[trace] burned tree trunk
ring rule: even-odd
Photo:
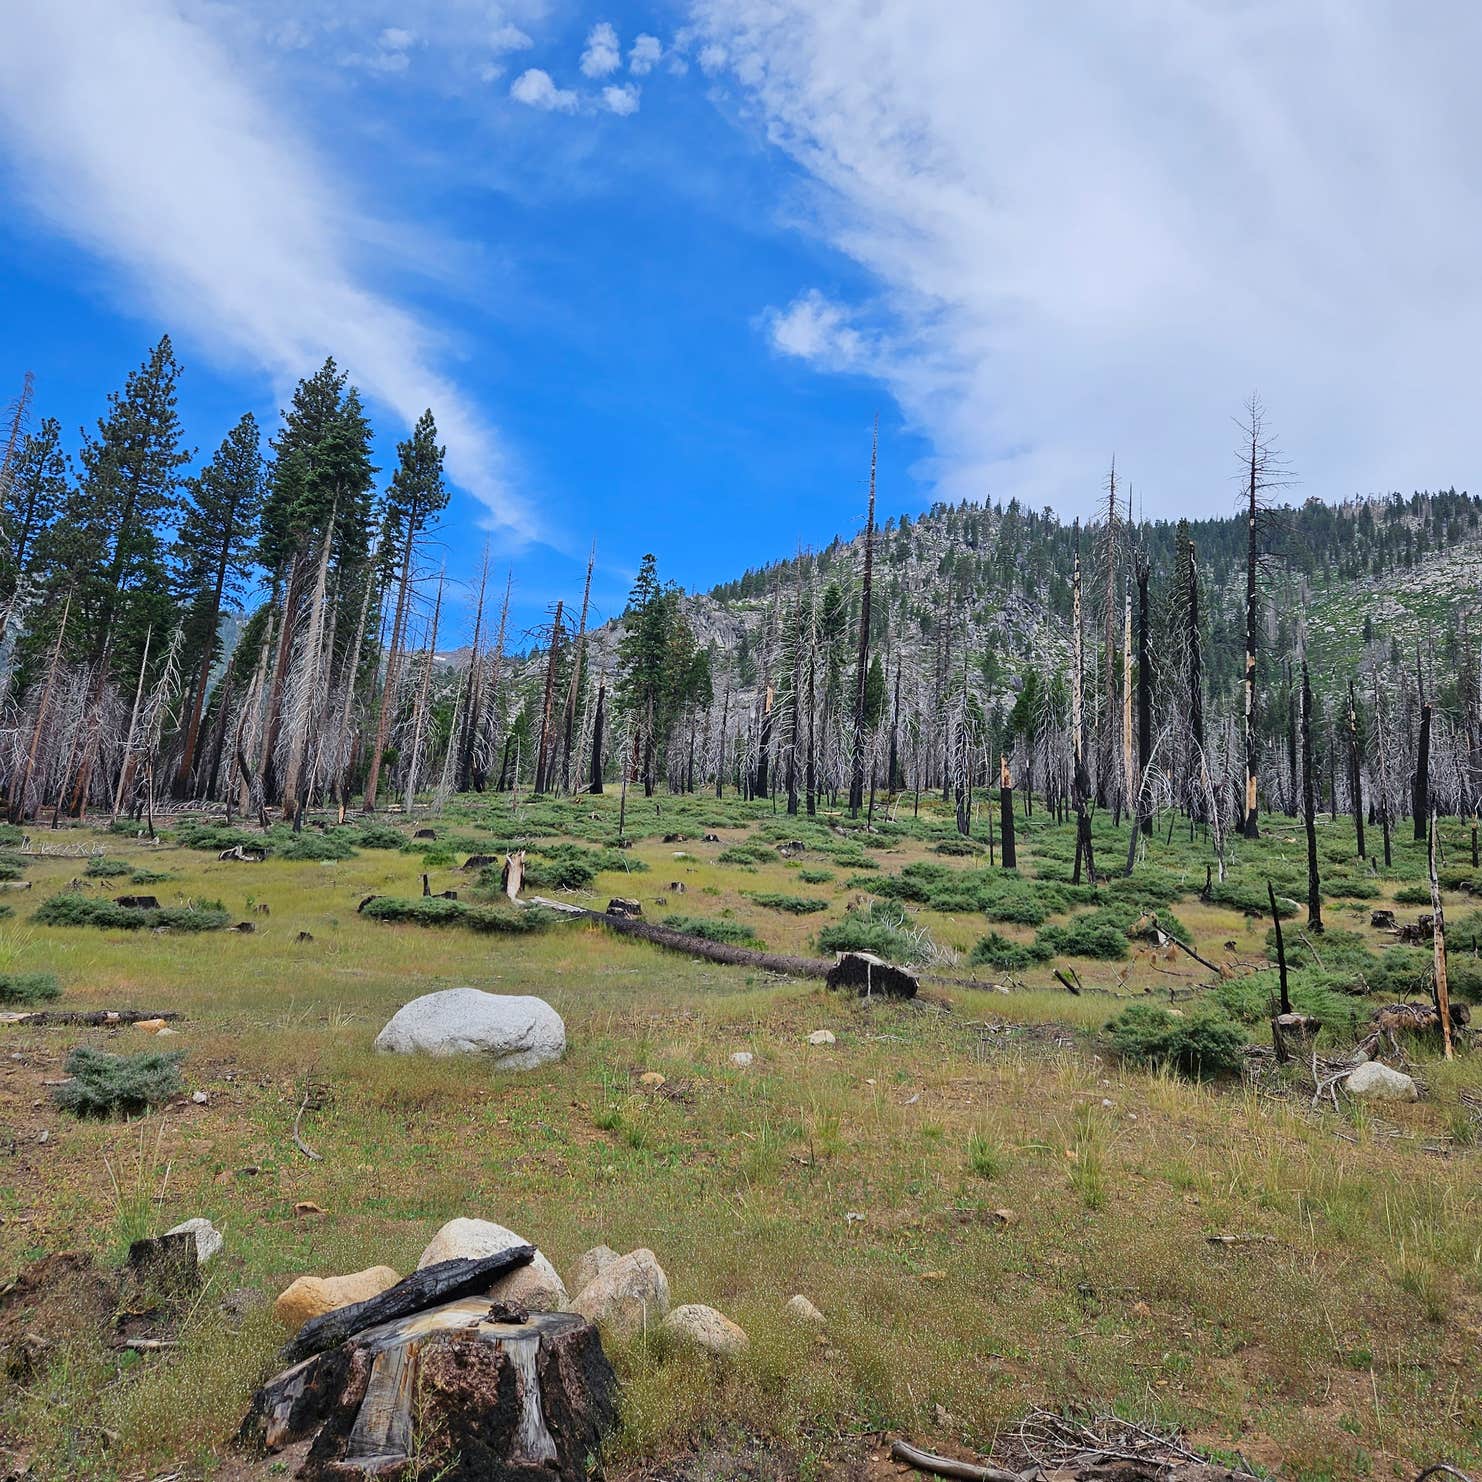
[[[1002,848],[1001,861],[1003,869],[1016,869],[1015,823],[1013,809],[1013,780],[1006,756],[1001,754],[1000,777],[1001,835]]]
[[[1302,665],[1302,694],[1301,717],[1303,811],[1306,837],[1308,884],[1308,926],[1316,932],[1323,930],[1315,823],[1316,804],[1313,781],[1311,716],[1312,698],[1308,668],[1305,660]]]
[[[552,623],[550,647],[543,693],[542,716],[533,792],[540,796],[547,791],[551,777],[555,738],[552,729],[554,692],[558,670],[560,641],[562,633],[563,601],[558,598]]]
[[[1421,713],[1416,768],[1413,781],[1412,798],[1414,818],[1414,840],[1425,841],[1430,813],[1429,784],[1429,766],[1432,708],[1428,701],[1421,704]]]
[[[1349,683],[1349,703],[1347,719],[1349,736],[1349,781],[1351,796],[1350,800],[1355,824],[1357,857],[1361,861],[1366,858],[1363,805],[1361,786],[1362,764],[1361,744],[1353,682]]]
[[[1152,724],[1150,634],[1149,572],[1146,561],[1141,560],[1137,569],[1138,613],[1137,647],[1138,653],[1137,704],[1137,753],[1139,774],[1145,774],[1150,762],[1152,750]],[[1141,799],[1145,788],[1139,787],[1142,833],[1152,835],[1153,821],[1150,807]]]
[[[602,762],[604,738],[605,710],[605,672],[599,679],[594,719],[588,792],[593,795],[600,795],[603,791],[603,773]]]
[[[849,803],[851,816],[857,817],[864,802],[865,780],[865,730],[873,565],[874,523],[878,444],[878,416],[873,434],[861,596],[861,604],[855,700],[853,719],[853,740]]]
[[[1437,822],[1433,813],[1429,821],[1428,852],[1428,877],[1432,904],[1434,967],[1434,999],[1441,1029],[1444,1056],[1448,1061],[1453,1058],[1451,1022],[1443,908],[1436,863]]]

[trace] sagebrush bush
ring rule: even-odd
[[[225,927],[230,919],[225,909],[215,902],[203,902],[194,906],[171,906],[155,908],[137,908],[120,906],[110,900],[86,896],[77,891],[65,891],[44,901],[32,918],[37,924],[57,926],[85,926],[103,929],[139,930],[160,927],[192,932],[212,931]]]
[[[1193,1078],[1207,1078],[1238,1069],[1246,1041],[1243,1031],[1231,1022],[1200,1011],[1183,1017],[1153,1004],[1131,1004],[1105,1026],[1109,1039],[1122,1058],[1130,1063],[1171,1068]]]
[[[181,1091],[180,1066],[184,1052],[145,1052],[127,1055],[115,1055],[84,1046],[70,1052],[63,1069],[72,1079],[52,1091],[58,1106],[79,1116],[104,1116],[139,1113],[169,1100]]]
[[[57,977],[50,972],[36,971],[32,972],[12,972],[0,973],[0,1004],[11,1005],[31,1006],[55,1000],[61,996],[61,988]]]

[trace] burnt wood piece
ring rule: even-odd
[[[914,973],[891,964],[873,954],[855,951],[843,953],[836,964],[828,973],[825,980],[829,988],[854,990],[861,997],[880,995],[901,998],[915,998],[920,982]]]
[[[412,837],[415,840],[436,840],[438,836],[436,830],[431,828],[423,828],[415,831]]]
[[[345,1342],[366,1329],[418,1313],[435,1306],[480,1293],[500,1277],[531,1262],[535,1253],[530,1245],[520,1245],[484,1258],[456,1258],[420,1269],[377,1296],[309,1320],[283,1348],[282,1357],[288,1365]]]
[[[156,896],[150,895],[123,895],[115,898],[114,903],[121,907],[133,909],[147,909],[152,910],[159,909],[159,902]]]
[[[1378,930],[1392,931],[1397,929],[1397,922],[1394,910],[1390,909],[1377,909],[1372,911],[1370,920],[1371,928]]]
[[[666,844],[676,844],[688,841],[688,836],[682,833],[675,832],[664,834],[662,842]]]
[[[263,847],[252,845],[240,845],[221,851],[218,856],[218,861],[263,862],[267,859],[267,850]]]
[[[500,856],[489,854],[473,854],[468,857],[460,868],[465,871],[479,870],[500,862]]]
[[[611,917],[632,920],[641,918],[643,914],[641,903],[635,899],[627,898],[614,898],[609,901],[606,914]]]
[[[376,894],[371,894],[361,899],[357,907],[357,913],[363,913],[366,907],[371,903],[381,897]]]
[[[174,1296],[195,1290],[200,1282],[197,1245],[194,1232],[186,1232],[136,1240],[131,1244],[126,1263],[127,1283],[146,1292]]]
[[[617,1385],[595,1327],[574,1313],[525,1315],[472,1296],[368,1329],[339,1348],[309,1357],[260,1388],[237,1435],[240,1446],[269,1454],[300,1441],[311,1441],[299,1477],[306,1482],[410,1475],[458,1482],[583,1482],[616,1416]]]

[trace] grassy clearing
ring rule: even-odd
[[[1477,1376],[1482,1359],[1482,1161],[1459,1093],[1482,1084],[1482,1060],[1418,1053],[1426,1100],[1341,1116],[1215,1081],[1121,1063],[1102,1029],[1129,1005],[1198,1010],[1261,1040],[1275,978],[1265,961],[1267,919],[1244,914],[1270,874],[1279,894],[1303,898],[1301,834],[1289,820],[1269,820],[1263,841],[1234,845],[1227,889],[1202,903],[1206,844],[1159,830],[1135,876],[1091,894],[1068,883],[1072,834],[1038,815],[1020,820],[1020,875],[998,879],[978,854],[958,855],[949,821],[926,804],[866,834],[842,817],[788,820],[763,802],[629,798],[629,850],[615,850],[616,799],[455,801],[431,844],[454,859],[522,844],[588,878],[565,893],[589,906],[630,895],[659,921],[684,883],[684,914],[810,956],[824,933],[874,921],[1012,992],[954,988],[922,1005],[861,1004],[806,985],[678,957],[577,922],[518,935],[422,927],[423,843],[403,852],[380,832],[320,858],[219,862],[221,830],[185,829],[195,848],[86,833],[79,851],[173,878],[155,890],[163,910],[215,899],[256,922],[255,934],[147,932],[37,922],[37,907],[78,873],[78,857],[27,861],[34,897],[0,927],[0,974],[55,973],[65,1006],[178,1010],[186,1096],[135,1122],[71,1116],[45,1092],[77,1045],[117,1054],[154,1048],[143,1031],[4,1028],[0,1107],[16,1147],[0,1183],[0,1279],[41,1253],[82,1245],[115,1260],[131,1238],[203,1213],[225,1228],[228,1248],[176,1351],[125,1366],[76,1353],[0,1396],[0,1436],[30,1451],[38,1477],[121,1477],[189,1464],[209,1473],[281,1336],[261,1314],[233,1336],[216,1307],[224,1291],[387,1263],[408,1271],[436,1225],[457,1214],[495,1218],[534,1239],[564,1271],[591,1244],[653,1247],[679,1301],[713,1302],[749,1330],[747,1358],[721,1375],[638,1343],[615,1352],[628,1397],[614,1473],[730,1424],[775,1441],[806,1471],[873,1428],[984,1447],[1030,1405],[1091,1405],[1155,1419],[1300,1479],[1406,1474],[1443,1455],[1464,1466],[1482,1462]],[[499,1077],[478,1064],[375,1057],[369,1042],[395,1009],[417,993],[460,984],[544,996],[566,1019],[571,1050],[559,1066]],[[1421,850],[1402,842],[1390,874],[1355,863],[1337,825],[1321,831],[1327,863],[1377,892],[1327,901],[1334,952],[1309,942],[1292,987],[1348,1042],[1373,1001],[1351,991],[1417,992],[1426,954],[1389,946],[1366,921],[1420,878]],[[1145,909],[1171,910],[1198,951],[1252,970],[1214,987],[1192,961],[1122,937],[1118,956],[1099,938]],[[499,912],[489,889],[445,865],[431,879],[471,911]],[[783,1302],[800,1290],[830,1319],[823,1344],[784,1320]],[[989,932],[1027,956],[1008,970],[966,961]],[[308,1082],[322,1092],[303,1129],[323,1162],[296,1154],[289,1133]],[[407,903],[406,920],[367,919],[355,906],[371,893]],[[1120,864],[1127,842],[1097,820],[1098,858]],[[1075,999],[1054,984],[1052,968],[1075,968],[1089,991]],[[797,913],[768,899],[824,899],[825,910]],[[1226,1248],[1207,1239],[1230,1232],[1270,1239]],[[320,1204],[325,1220],[294,1219],[297,1200]],[[639,1086],[649,1069],[667,1077],[664,1096]],[[825,1026],[838,1044],[814,1049],[805,1036]]]

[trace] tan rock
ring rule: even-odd
[[[640,1084],[646,1087],[656,1089],[665,1084],[666,1078],[660,1073],[656,1071],[649,1071],[642,1074],[639,1078]]]
[[[166,1027],[166,1020],[162,1018],[153,1018],[135,1021],[134,1027],[138,1030],[153,1034],[158,1032]]]
[[[362,1271],[329,1278],[299,1276],[274,1302],[275,1316],[294,1333],[311,1319],[381,1294],[401,1280],[398,1273],[389,1267],[377,1266]]]
[[[611,1262],[570,1301],[568,1309],[598,1324],[617,1338],[631,1337],[654,1327],[668,1315],[670,1299],[667,1279],[653,1252],[646,1248],[640,1248]]]
[[[659,1329],[672,1340],[723,1358],[733,1358],[746,1349],[749,1341],[743,1329],[716,1309],[703,1304],[684,1304],[670,1312]]]
[[[795,1321],[817,1327],[825,1326],[826,1320],[822,1312],[803,1294],[794,1294],[785,1305],[785,1313]]]
[[[571,1272],[571,1290],[579,1293],[604,1270],[613,1262],[619,1259],[619,1253],[604,1244],[584,1252],[578,1259]]]

